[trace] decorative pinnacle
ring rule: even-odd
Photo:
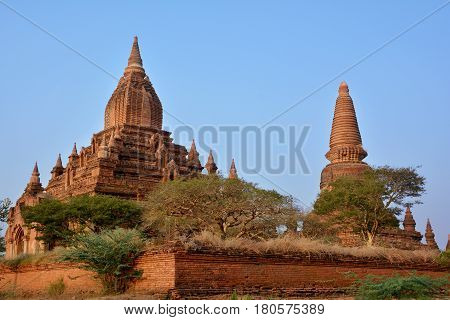
[[[61,158],[61,154],[58,154],[58,156],[55,166],[55,168],[61,168],[63,167]]]
[[[36,160],[32,174],[33,175],[40,175],[38,168],[38,165]]]
[[[238,177],[236,168],[234,159],[233,157],[232,162],[230,168],[229,175],[229,179],[237,179]]]
[[[30,179],[29,183],[34,184],[40,184],[40,174],[38,169],[38,165],[36,161],[30,178]]]
[[[78,152],[77,151],[77,147],[75,142],[72,150],[71,156],[77,156]]]
[[[128,61],[128,67],[134,67],[132,66],[143,68],[143,64],[138,43],[138,39],[136,35],[134,38],[131,51]]]
[[[404,230],[407,231],[415,231],[415,227],[416,223],[411,212],[409,204],[406,208],[404,221],[403,222]]]
[[[428,219],[427,217],[426,233],[432,233],[433,231],[430,221],[429,217]]]
[[[342,81],[339,87],[339,91],[338,89],[339,95],[348,95],[349,93],[349,89],[347,83],[344,81]]]
[[[210,175],[216,173],[217,169],[218,169],[213,156],[211,148],[210,150],[207,162],[205,165],[205,167]]]
[[[198,157],[198,153],[196,149],[195,141],[193,138],[190,150],[188,156],[188,161],[190,165],[190,166],[200,169],[198,168],[202,168],[201,164]]]

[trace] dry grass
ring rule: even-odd
[[[206,249],[221,251],[245,253],[261,255],[267,254],[284,255],[305,255],[329,257],[344,256],[349,256],[359,258],[366,258],[383,259],[392,262],[409,262],[422,263],[433,262],[439,255],[439,251],[423,250],[404,250],[392,248],[374,247],[367,247],[353,248],[327,244],[319,241],[296,237],[288,235],[281,237],[264,241],[255,241],[247,239],[240,239],[236,238],[230,239],[222,239],[209,232],[203,232],[184,244],[188,251],[196,251]]]
[[[0,260],[0,264],[12,270],[15,270],[20,267],[30,265],[36,265],[57,262],[60,255],[65,248],[55,248],[54,250],[36,254],[31,255],[29,254],[23,254],[16,257],[12,259],[4,259]]]

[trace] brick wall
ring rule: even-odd
[[[390,275],[397,273],[408,273],[414,270],[420,273],[436,276],[448,275],[448,271],[431,264],[395,264],[387,261],[360,259],[345,257],[298,257],[254,256],[199,253],[174,252],[172,253],[147,253],[138,259],[137,268],[143,270],[142,278],[131,285],[130,292],[149,293],[171,293],[176,297],[178,295],[190,297],[229,293],[235,288],[240,292],[254,294],[262,292],[295,296],[310,296],[342,293],[353,280],[346,275],[351,272],[361,277],[367,274]],[[100,293],[101,287],[90,272],[78,269],[72,265],[53,264],[51,265],[32,266],[22,267],[17,273],[0,268],[0,291],[14,287],[18,290],[38,297],[46,292],[49,284],[62,277],[66,285],[66,293]]]
[[[362,277],[368,274],[383,275],[392,275],[396,273],[409,273],[413,270],[420,274],[427,274],[433,276],[444,276],[447,272],[431,265],[393,264],[376,260],[369,261],[361,259],[347,259],[333,260],[329,258],[321,258],[263,257],[192,254],[186,254],[178,253],[176,257],[176,288],[179,292],[190,296],[197,295],[219,293],[230,293],[235,287],[239,292],[248,293],[259,293],[264,292],[291,295],[304,295],[309,296],[342,293],[354,280],[347,275],[350,272]]]

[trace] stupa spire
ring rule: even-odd
[[[40,175],[37,162],[36,161],[29,181],[24,192],[32,194],[36,194],[43,191],[42,185],[40,181]]]
[[[347,84],[344,80],[340,85],[338,90],[339,94],[336,100],[332,129],[330,137],[330,149],[326,156],[328,160],[333,163],[340,162],[360,162],[367,156],[367,152],[362,147],[362,141],[360,133],[353,101],[349,93],[349,89]]]
[[[416,231],[415,229],[416,223],[411,212],[410,207],[411,206],[407,206],[406,208],[404,221],[403,222],[404,230],[407,231],[415,232]]]
[[[201,164],[199,159],[199,155],[196,149],[195,141],[193,138],[190,150],[188,156],[188,166],[195,170],[196,171],[201,171],[203,168]]]
[[[63,173],[64,171],[63,164],[62,166],[61,154],[58,154],[58,157],[56,161],[55,165],[51,171],[52,177],[52,179],[55,178]]]
[[[229,172],[229,174],[228,178],[231,179],[237,179],[238,177],[234,159],[233,157]]]
[[[427,222],[425,236],[427,246],[431,249],[439,249],[435,240],[435,235],[434,233],[429,219],[427,219]]]
[[[206,170],[207,168],[208,174],[214,174],[216,173],[218,168],[214,160],[214,159],[213,155],[212,150],[210,150],[207,162],[205,165]]]
[[[32,174],[30,178],[30,183],[40,183],[40,175],[37,162],[36,161],[33,169]]]
[[[72,150],[71,155],[72,156],[76,156],[78,155],[76,143],[75,142]]]
[[[55,168],[63,168],[61,157],[61,155],[59,152],[58,157],[56,163],[54,167]]]
[[[337,178],[341,176],[352,176],[359,175],[370,167],[362,161],[367,156],[367,152],[363,149],[362,142],[353,101],[349,93],[349,89],[347,84],[344,80],[340,85],[338,91],[338,96],[336,100],[329,144],[330,149],[325,156],[331,163],[326,166],[322,172],[320,189],[322,189],[326,187]]]
[[[143,68],[143,62],[141,56],[139,47],[138,40],[137,36],[134,36],[134,39],[131,50],[130,55],[128,59],[128,67],[138,67]]]
[[[116,126],[130,125],[146,127],[151,127],[162,130],[162,104],[143,67],[143,63],[137,37],[134,38],[127,65],[122,76],[105,109],[104,125],[104,129],[108,129]]]

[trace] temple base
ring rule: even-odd
[[[357,176],[361,174],[366,170],[370,169],[370,166],[363,162],[354,162],[356,163],[348,162],[344,162],[338,163],[329,164],[322,170],[321,177],[320,188],[321,190],[326,187],[332,182],[338,178],[344,176]]]

